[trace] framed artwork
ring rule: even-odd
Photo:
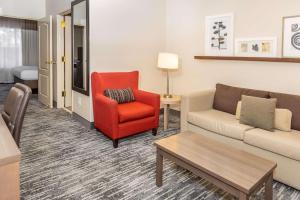
[[[283,57],[296,58],[300,58],[300,16],[292,16],[290,17],[284,17],[283,20]]]
[[[227,14],[215,16],[207,16],[205,19],[205,55],[210,56],[232,56],[234,52],[233,50],[234,42],[234,16],[231,12],[231,14]]]
[[[236,39],[235,44],[235,56],[248,57],[276,57],[277,53],[277,38],[275,37],[270,37],[266,38],[252,38]]]

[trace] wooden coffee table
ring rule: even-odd
[[[163,165],[163,158],[166,158],[174,162],[178,165],[209,181],[218,187],[228,192],[242,200],[249,199],[249,196],[265,185],[265,199],[271,200],[273,195],[272,188],[273,172],[277,165],[276,163],[246,152],[216,141],[196,133],[187,132],[185,133],[181,133],[155,142],[157,149],[156,183],[158,187],[162,187]]]

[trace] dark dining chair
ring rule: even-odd
[[[31,88],[23,84],[17,83],[10,90],[4,104],[4,108],[2,112],[1,111],[1,115],[4,120],[14,139],[17,145],[19,146],[22,127],[29,100],[31,96],[32,92]]]

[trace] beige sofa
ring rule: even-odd
[[[274,178],[278,181],[284,183],[297,189],[300,189],[300,131],[294,130],[291,132],[287,132],[276,130],[273,132],[269,132],[261,129],[257,129],[246,125],[240,124],[235,115],[217,110],[213,108],[215,95],[215,90],[211,90],[194,93],[189,95],[183,96],[181,108],[181,127],[182,131],[192,131],[209,137],[232,146],[249,152],[276,162],[278,166],[275,171]]]

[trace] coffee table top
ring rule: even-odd
[[[185,132],[155,142],[155,145],[160,149],[172,155],[197,168],[211,176],[236,188],[237,189],[246,193],[251,193],[262,180],[276,169],[277,164],[273,162],[241,150],[232,147],[196,133],[189,132]]]

